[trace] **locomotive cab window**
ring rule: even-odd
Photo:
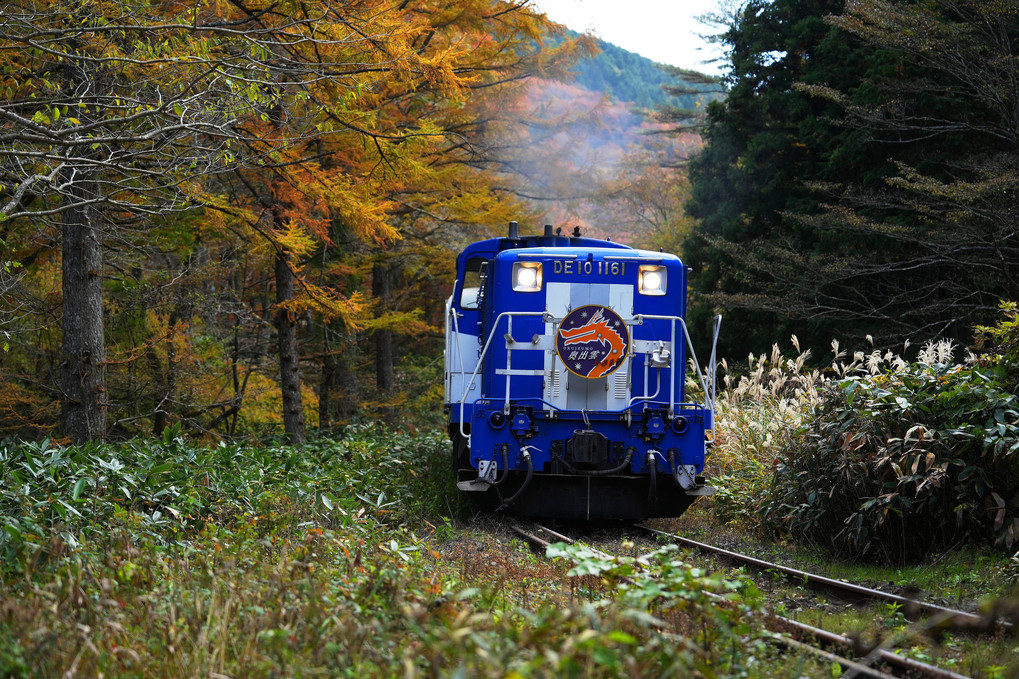
[[[487,268],[487,261],[480,259],[471,259],[466,263],[460,299],[460,307],[463,309],[478,309],[480,305],[481,293],[481,289],[483,285]]]

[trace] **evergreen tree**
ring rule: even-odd
[[[721,308],[727,314],[726,354],[765,349],[778,333],[785,334],[793,328],[774,314],[758,293],[761,289],[755,257],[764,243],[785,241],[790,248],[806,245],[782,217],[790,209],[817,210],[816,200],[802,181],[830,179],[824,156],[830,151],[836,129],[824,121],[835,113],[835,107],[817,103],[792,85],[803,80],[825,81],[831,76],[834,64],[841,60],[844,77],[855,83],[857,70],[845,68],[860,59],[844,42],[828,38],[833,29],[823,22],[824,15],[841,9],[841,0],[807,2],[751,0],[726,35],[732,65],[726,83],[730,89],[726,100],[709,105],[704,150],[691,166],[692,197],[686,208],[700,223],[684,248],[686,261],[694,267],[695,315],[706,316]],[[704,326],[703,317],[692,325]]]
[[[720,308],[728,313],[725,354],[758,351],[794,331],[816,348],[826,347],[831,338],[873,335],[886,346],[947,331],[961,336],[984,309],[991,310],[1014,276],[1015,257],[999,247],[996,254],[1012,264],[992,265],[993,252],[982,244],[980,257],[968,256],[967,240],[987,240],[972,218],[963,229],[944,204],[937,209],[935,196],[957,192],[956,207],[974,197],[962,198],[960,182],[971,182],[994,164],[970,161],[986,157],[995,136],[985,128],[995,126],[992,102],[975,91],[975,82],[987,82],[990,72],[974,76],[966,88],[962,72],[980,64],[1002,66],[1007,54],[979,37],[978,25],[993,24],[982,35],[1010,35],[1003,8],[997,21],[974,9],[979,3],[936,2],[932,11],[906,2],[854,2],[844,18],[842,1],[752,0],[726,35],[732,58],[728,99],[709,108],[705,150],[692,166],[692,198],[687,207],[701,223],[686,244],[686,260],[695,267],[695,318]],[[926,57],[908,48],[906,35],[929,51]],[[1009,85],[997,88],[1007,100]],[[957,74],[947,66],[962,63]]]

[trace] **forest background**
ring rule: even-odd
[[[715,19],[732,65],[721,81],[666,69],[664,102],[627,53],[589,38],[565,33],[522,3],[496,1],[392,3],[352,0],[328,3],[84,1],[8,2],[0,22],[0,236],[3,248],[0,432],[28,439],[51,437],[77,442],[162,433],[171,424],[197,437],[263,436],[285,431],[290,442],[302,442],[309,426],[326,428],[360,419],[438,423],[441,397],[441,324],[456,252],[471,241],[501,233],[512,218],[534,232],[543,224],[582,225],[589,233],[680,253],[693,269],[692,328],[703,333],[711,313],[727,314],[721,354],[737,358],[795,332],[805,345],[822,350],[834,338],[892,348],[942,335],[968,344],[974,324],[990,322],[1000,301],[1017,295],[1016,179],[1019,102],[1013,46],[1019,28],[1017,2],[753,0],[723,8]]]

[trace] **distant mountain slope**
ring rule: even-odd
[[[640,55],[598,39],[599,52],[595,56],[581,61],[576,68],[576,84],[592,91],[605,93],[617,101],[633,103],[638,108],[648,109],[666,106],[686,109],[695,108],[698,99],[712,100],[718,96],[718,86],[703,84],[707,77],[692,73],[690,79],[672,77],[667,71],[670,67],[661,65]],[[705,93],[701,94],[686,94],[678,97],[669,95],[662,89],[662,85]],[[569,35],[576,37],[576,33],[568,31]]]
[[[510,168],[519,194],[529,198],[550,224],[565,227],[581,226],[585,234],[631,243],[678,242],[687,223],[682,209],[685,181],[685,163],[700,150],[701,140],[695,129],[680,130],[676,124],[660,121],[648,113],[655,109],[705,110],[706,103],[723,96],[720,85],[704,74],[671,68],[603,41],[598,41],[599,53],[574,65],[575,78],[568,82],[533,79],[520,103],[521,117],[515,141],[506,141],[504,167]],[[676,92],[681,96],[669,96],[662,86]]]

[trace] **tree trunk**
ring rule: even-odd
[[[165,371],[154,346],[150,345],[146,348],[145,356],[153,386],[153,392],[154,406],[152,414],[152,435],[157,438],[161,438],[167,423],[167,411],[163,408],[170,396],[167,384],[167,371]]]
[[[361,389],[355,367],[356,345],[347,331],[325,326],[326,340],[324,346],[325,352],[322,363],[322,374],[319,397],[319,418],[320,426],[325,427],[331,426],[335,423],[348,423],[356,416],[358,409],[357,395]]]
[[[356,367],[357,357],[357,342],[349,335],[344,335],[343,352],[337,356],[336,369],[337,397],[334,412],[341,422],[351,422],[357,415],[360,408],[360,402],[358,396],[362,391]]]
[[[276,315],[283,409],[284,428],[292,444],[303,445],[306,441],[306,433],[301,394],[301,385],[296,323],[292,313],[282,305],[294,298],[294,275],[290,265],[290,256],[282,253],[277,255],[275,269],[277,310]]]
[[[102,441],[106,434],[106,411],[107,407],[102,280],[103,268],[102,229],[91,208],[74,207],[64,212],[62,222],[62,252],[63,332],[61,384],[62,394],[60,419],[61,431],[76,444],[92,441]],[[86,188],[74,185],[69,191],[74,199],[87,199]]]
[[[375,334],[376,360],[376,376],[377,388],[385,395],[391,394],[395,386],[395,379],[393,363],[393,333],[388,330],[378,330]],[[383,264],[376,264],[373,269],[373,295],[378,302],[380,313],[385,314],[389,309],[391,290],[391,268]]]
[[[383,401],[393,394],[395,387],[395,375],[393,359],[393,334],[391,330],[381,329],[376,331],[374,336],[375,350],[376,385]],[[386,314],[389,310],[392,286],[392,268],[382,263],[375,265],[373,269],[373,295],[378,302],[379,314]],[[386,405],[382,409],[381,415],[385,421],[392,423],[396,415],[390,406]]]
[[[333,424],[333,418],[332,395],[336,387],[336,358],[327,352],[322,361],[321,376],[318,395],[319,417],[319,427],[323,429],[330,428]]]

